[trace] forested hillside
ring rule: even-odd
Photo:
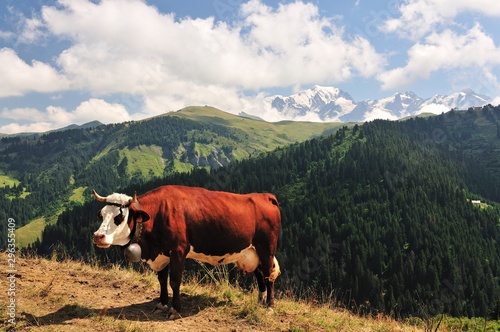
[[[333,300],[362,312],[384,312],[399,316],[432,316],[443,313],[459,316],[498,316],[500,296],[500,255],[499,201],[498,154],[492,154],[500,144],[497,130],[500,117],[500,108],[486,107],[482,111],[452,112],[427,119],[412,119],[402,122],[377,121],[350,128],[345,127],[330,136],[297,143],[256,158],[235,162],[217,170],[196,169],[188,173],[180,173],[145,183],[135,184],[123,189],[125,193],[142,192],[163,184],[184,184],[237,192],[267,191],[275,193],[279,200],[283,217],[278,256],[283,274],[279,279],[278,289],[316,296],[318,300]],[[63,213],[56,225],[47,227],[40,242],[35,246],[39,253],[48,254],[55,248],[78,258],[91,259],[97,258],[103,262],[124,261],[119,248],[100,250],[91,245],[91,236],[99,224],[96,214],[102,203],[92,202]],[[481,200],[482,204],[472,204],[471,199]]]
[[[101,192],[110,192],[129,185],[136,185],[157,178],[161,178],[176,172],[186,172],[197,167],[211,169],[226,165],[232,161],[244,159],[275,148],[336,130],[340,124],[288,123],[274,124],[231,115],[210,107],[191,107],[177,112],[141,121],[109,125],[94,126],[46,133],[3,137],[0,141],[0,219],[14,218],[18,228],[40,217],[42,229],[49,219],[55,219],[63,210],[84,203],[90,196],[93,187]],[[0,235],[5,234],[6,228],[5,223],[0,223]],[[5,247],[6,236],[0,236],[0,248]]]

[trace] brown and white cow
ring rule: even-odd
[[[157,188],[138,197],[115,193],[105,197],[100,196],[94,191],[95,199],[107,203],[98,213],[103,222],[94,234],[93,241],[98,247],[105,248],[115,245],[127,246],[125,250],[134,261],[134,255],[148,263],[153,270],[157,271],[160,284],[160,302],[158,308],[163,309],[167,308],[168,297],[167,286],[168,270],[170,265],[170,284],[173,291],[172,306],[177,316],[181,308],[179,290],[186,257],[214,265],[234,263],[244,272],[255,272],[261,299],[267,295],[266,302],[268,306],[272,306],[274,301],[274,283],[280,272],[279,266],[275,257],[281,220],[277,199],[274,195],[265,193],[237,194],[218,191],[212,191],[201,188],[169,185]]]

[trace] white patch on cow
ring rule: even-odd
[[[263,292],[260,292],[259,290],[258,300],[259,302],[264,303],[266,302],[267,298],[267,290]]]
[[[128,219],[129,209],[125,207],[121,208],[124,219],[122,223],[116,226],[113,219],[120,214],[120,207],[112,205],[105,205],[100,212],[103,220],[99,228],[95,234],[105,234],[104,238],[97,243],[96,244],[100,247],[108,247],[111,245],[126,245],[130,240],[130,230],[127,223]],[[106,202],[120,204],[125,206],[133,198],[124,194],[114,193],[106,197]]]
[[[161,254],[157,256],[153,262],[151,259],[150,259],[146,261],[146,262],[153,270],[158,272],[159,271],[163,270],[170,262],[170,257]]]
[[[241,270],[246,273],[252,272],[256,269],[260,262],[254,246],[250,244],[250,246],[237,253],[227,254],[220,256],[213,256],[195,252],[193,247],[191,246],[190,252],[188,253],[187,258],[193,259],[213,265],[217,265],[234,263]]]
[[[273,256],[274,266],[268,279],[272,282],[276,282],[275,281],[281,273],[279,265],[277,260],[275,256],[274,258]]]
[[[115,193],[111,194],[106,197],[106,201],[123,205],[127,205],[132,199],[132,197],[125,194],[118,193]]]

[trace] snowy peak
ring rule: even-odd
[[[440,95],[436,95],[426,101],[426,103],[430,103],[441,104],[448,106],[452,108],[467,109],[471,107],[477,106],[479,104],[483,105],[487,103],[492,99],[489,97],[477,94],[470,89],[466,89],[466,90],[446,96]]]
[[[387,119],[394,120],[423,113],[431,113],[438,114],[454,109],[466,109],[487,104],[492,100],[490,97],[475,93],[472,89],[467,89],[448,95],[436,95],[428,99],[424,99],[409,91],[402,93],[397,93],[392,96],[378,100],[369,100],[357,102],[346,92],[338,88],[315,85],[311,88],[288,96],[272,96],[266,98],[266,102],[286,119],[297,120],[324,121],[369,121],[375,119]]]
[[[316,85],[309,89],[304,90],[285,98],[290,101],[293,101],[298,104],[313,106],[318,105],[323,105],[335,100],[340,97],[347,98],[352,100],[352,97],[340,89],[335,87],[327,87]]]
[[[436,95],[424,101],[416,114],[427,113],[432,113],[437,114],[448,111],[451,109],[459,109],[464,110],[472,107],[476,107],[486,105],[492,100],[490,97],[476,93],[470,89],[466,89],[459,92],[448,95]]]
[[[282,96],[275,96],[269,97],[265,100],[281,114],[288,118],[300,118],[324,121],[329,121],[337,119],[339,115],[345,114],[349,112],[354,108],[356,103],[350,95],[339,88],[333,87],[327,87],[316,85],[309,89],[304,90],[286,97]]]
[[[384,98],[380,100],[372,102],[369,101],[368,104],[376,108],[387,110],[391,114],[397,117],[404,117],[410,115],[418,106],[423,100],[412,92],[406,92],[404,93],[397,93],[390,97]]]

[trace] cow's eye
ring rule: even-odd
[[[121,212],[119,215],[115,216],[114,221],[115,225],[119,225],[123,222],[124,218],[123,214]]]
[[[103,218],[101,211],[100,209],[98,212],[98,218],[102,220]]]

